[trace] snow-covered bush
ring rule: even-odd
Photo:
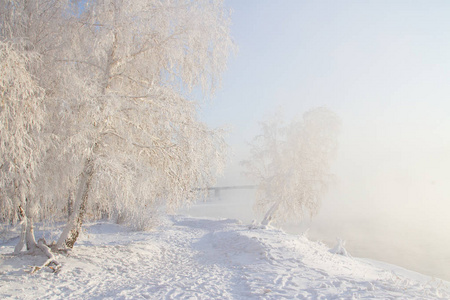
[[[351,256],[348,252],[345,247],[345,241],[341,239],[338,238],[337,240],[337,244],[332,248],[328,251],[331,253],[340,255],[344,256],[351,257]]]

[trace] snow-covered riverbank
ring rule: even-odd
[[[11,240],[0,245],[0,298],[37,299],[353,299],[446,299],[450,298],[450,283],[378,262],[332,254],[325,245],[310,241],[306,237],[290,235],[272,228],[256,228],[231,220],[219,220],[172,216],[155,232],[134,232],[122,226],[102,222],[87,224],[85,233],[69,256],[57,256],[62,265],[61,271],[55,274],[46,269],[29,275],[30,266],[42,263],[46,258],[42,256],[12,256],[15,240]]]

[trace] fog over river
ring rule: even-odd
[[[284,231],[294,234],[301,234],[306,233],[310,239],[320,241],[331,247],[336,244],[336,239],[340,238],[346,241],[346,248],[350,254],[356,257],[370,258],[394,264],[428,275],[450,281],[450,254],[448,250],[450,246],[450,237],[439,228],[450,226],[450,221],[446,219],[439,219],[427,216],[412,219],[406,215],[399,215],[395,217],[380,213],[365,213],[357,214],[355,210],[347,213],[327,206],[329,199],[325,199],[321,212],[311,220],[307,217],[301,224],[286,224],[282,226]],[[220,198],[212,196],[207,202],[198,203],[189,209],[181,211],[193,216],[202,217],[231,218],[239,219],[244,223],[251,224],[252,220],[261,220],[261,216],[255,215],[252,208],[254,199],[254,190],[225,190],[220,192]]]
[[[343,123],[338,138],[338,153],[331,170],[337,179],[323,199],[318,215],[311,220],[306,216],[300,225],[286,225],[285,230],[298,233],[309,229],[309,237],[333,245],[337,237],[347,240],[347,248],[354,256],[369,257],[393,263],[431,275],[450,280],[450,46],[450,1],[383,0],[371,1],[343,0],[300,1],[296,0],[277,1],[265,0],[252,1],[226,0],[226,4],[232,12],[231,34],[240,49],[231,60],[223,79],[223,84],[212,102],[206,104],[199,117],[213,127],[229,126],[230,130],[226,140],[230,147],[230,157],[224,175],[219,179],[218,186],[232,186],[252,183],[241,175],[243,169],[238,163],[250,157],[248,142],[261,133],[259,123],[280,110],[284,111],[285,123],[316,107],[325,107],[336,113]],[[197,205],[190,210],[191,214],[235,218],[248,222],[255,218],[252,209],[254,191],[223,191],[221,199]]]

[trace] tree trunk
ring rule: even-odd
[[[32,215],[29,200],[25,199],[23,202],[26,207],[25,212],[21,204],[18,209],[19,219],[20,217],[21,232],[19,241],[15,248],[14,253],[18,253],[22,250],[25,245],[27,250],[32,252],[36,249],[37,245],[34,234],[33,218]]]
[[[35,239],[34,230],[33,217],[33,213],[32,204],[30,198],[26,198],[25,201],[26,205],[25,216],[27,221],[26,224],[26,242],[27,250],[29,251],[33,251],[37,248],[37,243]]]
[[[25,244],[27,228],[27,221],[24,210],[23,210],[22,206],[19,206],[18,211],[18,213],[20,221],[19,226],[21,226],[21,230],[19,242],[18,243],[15,247],[14,253],[16,254],[20,252],[23,248]]]
[[[271,221],[272,222],[274,214],[278,209],[279,205],[280,205],[280,201],[276,201],[267,212],[262,222],[261,221],[261,225],[270,225]]]
[[[67,210],[67,214],[68,220],[69,220],[73,212],[73,195],[72,191],[70,191],[68,197]]]
[[[91,159],[87,159],[85,165],[84,169],[80,177],[72,214],[71,215],[68,222],[63,231],[56,245],[57,249],[72,248],[76,241],[79,235],[86,211],[90,187],[94,171],[93,164]]]
[[[33,219],[27,217],[26,228],[26,242],[27,250],[29,251],[33,251],[36,249],[37,245],[35,238],[34,231]]]

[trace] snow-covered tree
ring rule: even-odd
[[[26,67],[31,61],[39,58],[31,53],[21,53],[14,44],[0,41],[0,168],[0,219],[4,222],[14,223],[19,220],[23,223],[23,228],[20,241],[15,250],[20,251],[26,242],[28,249],[35,247],[32,221],[35,207],[33,201],[35,194],[35,180],[39,163],[42,157],[42,142],[39,138],[41,128],[44,121],[45,114],[43,104],[43,91]]]
[[[337,135],[340,125],[340,120],[334,113],[325,108],[317,108],[305,113],[302,120],[295,120],[285,127],[277,118],[261,123],[262,133],[256,137],[251,146],[251,159],[243,162],[246,169],[246,174],[257,180],[258,184],[255,206],[258,212],[266,212],[262,224],[267,225],[272,221],[295,220],[302,217],[307,211],[311,216],[317,213],[320,204],[320,200],[327,188],[333,176],[330,173],[330,164],[337,149]]]
[[[44,217],[50,212],[60,215],[72,211],[67,225],[57,243],[56,248],[72,247],[76,240],[83,220],[88,215],[92,217],[109,217],[127,221],[138,227],[148,227],[146,216],[160,210],[167,210],[198,199],[201,188],[212,184],[213,174],[222,167],[224,145],[221,132],[210,129],[198,119],[196,114],[199,101],[212,95],[218,86],[230,52],[234,47],[229,36],[229,14],[224,11],[222,0],[193,0],[171,1],[167,0],[107,1],[29,1],[2,1],[2,8],[9,12],[2,15],[2,38],[7,39],[26,39],[40,56],[45,65],[31,70],[45,91],[49,118],[44,130],[54,141],[45,148],[42,167],[37,178],[39,189],[40,216]],[[49,12],[56,17],[52,29],[44,22]],[[55,41],[43,44],[35,32],[44,40]],[[48,3],[44,13],[41,8]]]
[[[209,129],[196,118],[196,103],[189,98],[195,87],[206,96],[214,92],[226,63],[229,52],[233,46],[229,37],[229,18],[223,11],[221,1],[127,1],[115,0],[88,2],[81,15],[75,20],[76,28],[69,53],[60,60],[67,63],[75,72],[65,73],[75,77],[71,81],[86,84],[89,92],[88,101],[83,101],[83,127],[79,134],[84,141],[88,141],[87,147],[83,149],[84,167],[79,180],[74,202],[74,213],[58,243],[58,247],[67,246],[71,247],[76,239],[84,214],[94,204],[95,210],[126,217],[127,219],[142,222],[139,218],[146,207],[154,208],[162,205],[172,207],[191,202],[198,198],[198,187],[205,187],[211,184],[212,174],[220,166],[223,143],[217,132]],[[77,100],[72,105],[78,106]]]
[[[32,230],[34,220],[40,220],[44,217],[56,217],[57,213],[53,208],[58,202],[59,191],[64,188],[62,184],[44,186],[43,182],[60,183],[66,176],[57,176],[69,174],[71,170],[56,167],[50,170],[44,163],[54,161],[50,154],[62,150],[56,148],[56,136],[54,132],[62,129],[54,127],[55,108],[60,107],[61,91],[65,91],[70,84],[66,84],[61,79],[61,69],[57,68],[56,54],[67,48],[68,40],[67,30],[69,17],[66,13],[73,11],[71,2],[63,0],[20,0],[14,1],[0,0],[0,40],[7,45],[14,45],[14,50],[18,56],[28,58],[25,64],[9,64],[7,68],[1,68],[5,75],[1,78],[8,78],[19,72],[28,74],[40,91],[40,104],[45,100],[45,105],[39,105],[40,111],[36,110],[34,114],[27,114],[27,106],[17,102],[15,113],[19,115],[26,115],[27,122],[39,125],[38,129],[30,130],[28,139],[20,135],[11,136],[24,143],[32,140],[34,147],[31,155],[23,153],[28,157],[36,162],[32,168],[27,168],[33,171],[33,177],[19,176],[31,186],[33,193],[28,193],[18,209],[13,212],[11,222],[15,222],[15,218],[20,217],[27,228],[26,243],[28,249],[32,251],[36,244]],[[12,192],[1,198],[2,203],[10,203],[12,199],[23,198],[18,189],[9,184],[6,188]],[[12,87],[23,93],[27,93],[26,86],[17,81],[10,81]],[[8,126],[20,126],[21,118],[13,118]],[[14,133],[2,129],[2,134],[9,136]],[[24,244],[21,240],[15,249],[19,251]],[[3,172],[1,174],[9,177],[11,175]],[[5,150],[11,150],[9,145]],[[60,190],[56,188],[60,185]]]

